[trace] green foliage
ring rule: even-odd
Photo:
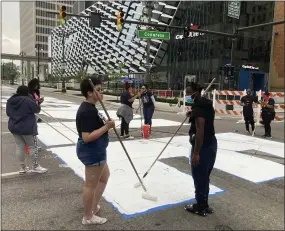
[[[116,69],[108,65],[106,66],[108,67],[107,72],[110,79],[117,79],[115,80],[119,79],[125,75],[126,75],[125,71],[124,73],[123,70],[125,66],[125,64],[121,62],[118,65],[118,72],[115,71]]]
[[[3,80],[10,80],[10,83],[13,84],[14,84],[15,79],[19,77],[20,76],[19,67],[13,63],[11,62],[7,62],[9,63],[2,63],[1,66],[1,75]]]

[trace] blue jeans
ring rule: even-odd
[[[208,201],[209,189],[210,179],[210,175],[214,166],[215,160],[216,160],[217,146],[217,142],[216,137],[213,137],[212,142],[212,143],[207,145],[203,145],[200,152],[200,160],[199,165],[195,166],[193,166],[192,161],[191,161],[191,165],[192,175],[194,183],[195,189],[195,198],[198,204],[199,203],[204,203]],[[190,159],[191,160],[192,160],[193,150],[194,152],[195,143],[192,147]]]
[[[152,124],[152,118],[154,111],[154,106],[150,106],[152,107],[144,107],[143,109],[144,119],[144,123],[151,126]]]
[[[86,166],[98,166],[103,165],[106,163],[107,159],[107,148],[109,141],[108,136],[107,136],[102,135],[100,138],[93,142],[89,143],[85,143],[82,139],[83,138],[79,138],[77,143],[76,150],[78,159]]]

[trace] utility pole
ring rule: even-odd
[[[151,38],[147,39],[147,51],[146,62],[147,68],[146,79],[146,83],[149,83],[151,80],[150,72],[151,68],[150,59],[150,43],[151,39],[149,39]],[[151,23],[152,10],[148,3],[150,2],[147,2],[147,6],[148,12],[147,10],[148,23]],[[148,27],[149,29],[151,28],[149,27]]]
[[[37,77],[39,80],[39,73],[40,59],[40,50],[43,51],[43,49],[40,44],[36,44],[35,47],[35,52],[37,52]]]
[[[62,83],[62,92],[65,93],[66,93],[66,84],[65,71],[66,67],[65,54],[65,41],[66,37],[68,37],[74,33],[76,32],[74,31],[69,31],[65,30],[65,26],[64,28],[63,26],[62,31],[58,32],[60,33],[54,33],[60,37],[62,37],[62,58],[61,67]]]
[[[24,73],[23,68],[24,60],[23,59],[25,55],[26,57],[26,53],[23,51],[20,52],[21,59],[21,63],[22,69],[21,67],[22,81],[22,85],[24,85]]]
[[[62,66],[61,64],[62,71],[62,79],[63,77],[62,84],[62,92],[65,93],[66,93],[65,77],[64,74],[65,76],[65,67],[66,69],[65,60],[65,51],[64,53],[65,47],[65,35],[63,32],[62,39]]]

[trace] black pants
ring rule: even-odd
[[[270,126],[272,119],[272,114],[269,112],[262,112],[262,114],[261,114],[265,130],[265,134],[266,136],[270,136],[271,138],[271,124]]]
[[[248,113],[244,113],[244,118],[245,122],[246,130],[249,131],[249,124],[251,124],[252,131],[253,131],[255,127],[254,123],[254,119],[253,112],[252,113],[250,112]]]
[[[210,181],[210,175],[214,166],[214,164],[216,159],[217,147],[217,142],[216,137],[213,137],[212,142],[210,145],[203,145],[200,152],[200,161],[199,165],[195,166],[194,167],[191,160],[191,162],[192,176],[194,181],[195,191],[195,198],[198,204],[208,204],[209,187]],[[191,155],[190,157],[192,161],[192,157],[195,145],[192,145]]]
[[[129,135],[129,122],[128,124],[122,116],[121,119],[121,136],[128,135]]]

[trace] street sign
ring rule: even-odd
[[[234,18],[239,19],[240,13],[240,5],[241,5],[240,1],[236,1],[238,0],[234,1],[229,1],[228,4],[228,16]]]
[[[170,40],[170,32],[151,31],[145,30],[139,30],[137,31],[137,35],[139,38],[146,39],[151,39],[166,40]]]

